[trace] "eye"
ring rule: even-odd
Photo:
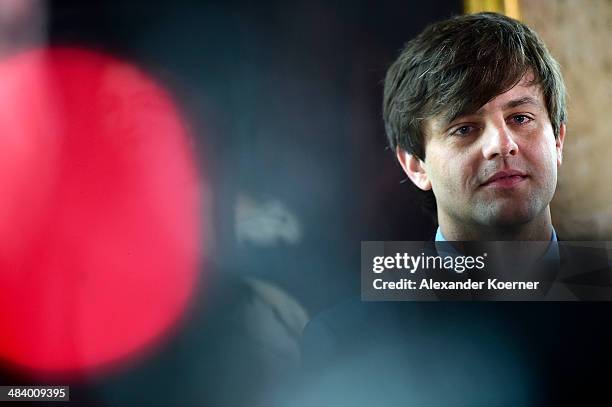
[[[466,136],[470,134],[476,130],[476,127],[471,125],[463,125],[459,127],[458,127],[451,131],[450,135],[453,136],[457,136],[461,137],[462,136]]]
[[[519,114],[519,115],[512,116],[510,120],[514,123],[520,125],[522,125],[530,122],[534,120],[532,118],[528,116],[523,114]]]

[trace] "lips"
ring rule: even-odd
[[[493,186],[508,187],[513,186],[523,181],[527,176],[526,174],[520,171],[516,170],[503,170],[495,173],[482,184],[482,186]]]

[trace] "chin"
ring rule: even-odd
[[[483,219],[481,218],[482,223],[490,227],[507,228],[518,227],[527,224],[535,218],[538,212],[535,208],[518,205],[501,208],[495,208]]]

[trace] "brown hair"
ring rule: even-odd
[[[424,120],[441,114],[450,121],[462,115],[474,112],[493,98],[512,88],[530,71],[534,74],[533,82],[541,87],[554,133],[558,137],[560,127],[566,120],[566,92],[559,66],[535,32],[521,22],[496,13],[479,13],[456,17],[430,25],[422,33],[407,43],[397,59],[388,70],[384,84],[383,118],[389,143],[393,151],[399,147],[421,159],[425,159],[424,137],[422,127]]]

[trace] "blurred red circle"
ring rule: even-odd
[[[150,344],[168,330],[184,310],[196,283],[200,244],[200,188],[192,151],[184,123],[167,92],[135,66],[98,52],[65,47],[28,51],[0,62],[0,327],[0,357],[23,367],[45,371],[78,371],[121,360]]]

